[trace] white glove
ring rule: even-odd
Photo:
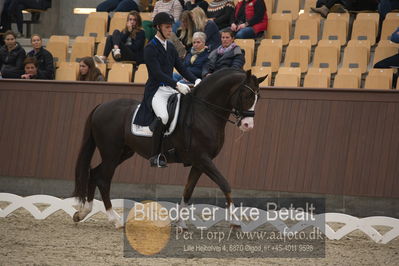
[[[195,80],[194,87],[195,87],[201,82],[201,78],[200,80],[199,78]]]
[[[188,85],[178,82],[177,82],[176,86],[178,91],[183,94],[185,95],[190,92],[190,89]]]

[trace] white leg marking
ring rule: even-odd
[[[109,221],[113,223],[114,223],[116,229],[122,228],[123,226],[123,222],[122,224],[121,218],[118,213],[117,213],[112,208],[106,211],[108,218]]]

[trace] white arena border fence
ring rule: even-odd
[[[362,218],[358,218],[350,215],[339,213],[327,213],[314,216],[320,216],[325,215],[325,227],[311,222],[299,222],[290,228],[286,233],[290,232],[301,231],[311,226],[317,227],[331,240],[338,240],[358,229],[368,236],[377,243],[386,244],[392,240],[399,236],[399,219],[381,216],[377,216]],[[17,209],[22,208],[26,209],[35,219],[41,220],[45,219],[56,212],[62,210],[72,217],[77,210],[74,206],[80,205],[74,198],[61,199],[56,197],[45,195],[35,195],[24,197],[8,193],[0,193],[0,202],[7,202],[10,204],[2,210],[0,207],[0,218],[5,218]],[[270,223],[282,233],[287,226],[282,220],[259,222],[260,220],[247,223],[240,223],[241,227],[243,231],[251,231],[266,223]],[[226,219],[224,215],[217,212],[215,220],[212,224],[207,223],[205,224],[200,218],[190,222],[197,227],[204,227],[208,228]],[[113,208],[132,208],[136,203],[135,201],[122,199],[114,199],[112,202]],[[99,212],[106,213],[104,206],[102,201],[94,200],[92,212],[88,214],[84,221],[88,219]],[[372,226],[378,226],[391,227],[392,229],[382,235]],[[335,232],[327,223],[340,223],[345,225]],[[175,203],[165,202],[158,202],[168,209],[176,204]],[[49,206],[41,212],[34,204],[44,204]],[[215,207],[215,206],[203,204],[197,204],[196,207],[200,210],[206,207]],[[260,210],[261,215],[266,215],[266,211]],[[218,208],[222,211],[225,210]]]

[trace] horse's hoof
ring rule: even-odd
[[[115,229],[118,230],[125,228],[124,227],[124,225],[119,224],[115,224]]]
[[[80,221],[79,212],[78,210],[76,213],[75,211],[75,214],[73,216],[73,221],[76,223]]]

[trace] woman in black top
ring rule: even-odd
[[[16,35],[13,31],[8,31],[4,34],[5,40],[5,45],[0,48],[0,75],[4,78],[20,78],[24,72],[23,63],[26,57],[26,53],[24,49],[20,45],[20,44],[16,42]]]
[[[31,41],[33,49],[26,55],[29,57],[35,57],[38,63],[38,72],[40,73],[40,77],[44,77],[44,79],[54,79],[54,66],[53,57],[51,53],[44,48],[43,48],[42,44],[42,40],[40,36],[41,35],[35,34],[31,36]]]
[[[104,63],[111,51],[113,56],[116,61],[134,61],[139,64],[144,62],[144,56],[145,34],[144,30],[142,28],[142,21],[141,17],[137,11],[131,11],[128,16],[125,29],[123,31],[115,30],[112,35],[107,37],[103,55],[98,57],[96,54],[95,59],[97,63]]]
[[[225,28],[230,27],[231,20],[234,14],[234,2],[231,0],[215,0],[208,4],[209,5],[206,13],[207,17],[214,21],[220,30],[224,29]]]

